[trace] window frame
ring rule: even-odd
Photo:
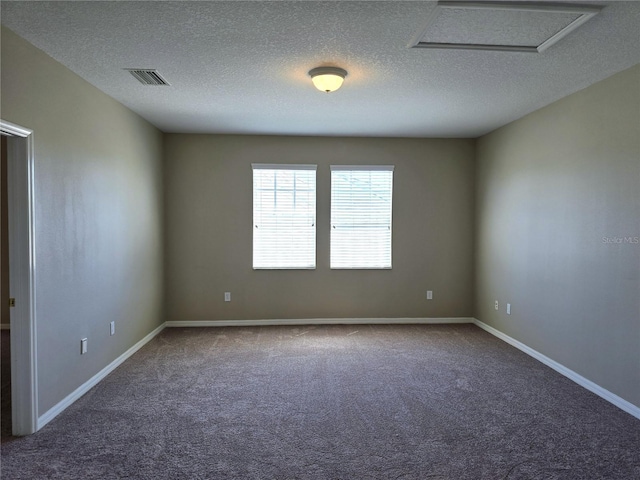
[[[393,263],[393,186],[395,165],[330,165],[330,171],[331,175],[330,182],[330,196],[331,202],[329,218],[330,216],[329,265],[331,270],[391,270]],[[378,172],[383,171],[390,172],[388,219],[389,238],[388,245],[388,264],[372,265],[355,264],[350,266],[340,265],[334,265],[334,231],[336,227],[334,213],[334,172],[339,172],[342,171],[355,171]]]
[[[313,164],[280,164],[252,163],[252,267],[253,270],[315,270],[317,267],[317,165]],[[269,265],[262,262],[256,262],[256,228],[258,228],[256,222],[256,170],[294,171],[313,171],[313,209],[312,222],[313,234],[310,243],[312,252],[309,259],[313,261],[308,264],[292,265]],[[294,183],[293,190],[279,190],[276,186],[273,190],[275,196],[279,192],[294,191],[294,199],[298,190]],[[275,178],[273,182],[278,182]],[[278,202],[275,198],[273,202]]]

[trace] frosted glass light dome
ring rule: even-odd
[[[319,90],[327,93],[332,92],[340,88],[347,74],[346,70],[336,67],[320,67],[310,70],[309,74],[315,87]]]

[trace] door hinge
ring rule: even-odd
[[[9,307],[15,307],[15,298],[9,298]]]

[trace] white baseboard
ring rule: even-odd
[[[10,330],[10,324],[8,323],[4,323],[0,324],[0,330]]]
[[[37,419],[37,424],[36,431],[39,430],[52,420],[63,411],[101,381],[105,377],[161,332],[165,328],[165,324],[162,324],[147,335],[82,385]]]
[[[492,327],[476,319],[472,319],[474,324],[493,335],[527,354],[583,387],[599,396],[624,411],[639,419],[640,419],[640,407],[636,406],[566,367],[539,352]]]
[[[473,323],[475,319],[468,317],[452,317],[448,318],[324,318],[302,319],[273,319],[251,320],[227,320],[205,321],[167,321],[165,325],[168,327],[216,327],[239,326],[276,326],[299,325],[330,325],[340,324],[344,325],[351,324],[460,324]]]

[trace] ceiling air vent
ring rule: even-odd
[[[125,69],[141,83],[145,85],[159,86],[160,85],[171,85],[154,69],[132,69]]]

